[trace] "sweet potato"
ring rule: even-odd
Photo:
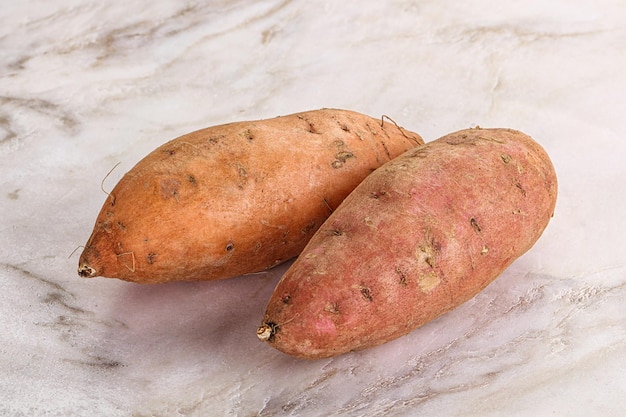
[[[83,277],[105,276],[141,283],[157,283],[176,280],[205,280],[220,279],[264,270],[297,255],[331,212],[373,170],[407,150],[423,143],[419,136],[391,123],[350,111],[324,109],[265,120],[233,123],[208,128],[179,137],[157,148],[126,173],[113,190],[98,215],[94,229],[79,260],[78,274]]]
[[[453,133],[407,152],[373,172],[347,197],[310,240],[307,246],[278,283],[272,295],[257,336],[282,352],[301,358],[319,358],[328,357],[381,344],[406,334],[473,297],[535,243],[553,215],[557,193],[556,175],[548,156],[539,144],[521,132],[505,129],[484,129],[476,128]]]

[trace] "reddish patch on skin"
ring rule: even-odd
[[[319,317],[315,324],[315,328],[318,333],[323,334],[329,334],[334,335],[336,332],[336,328],[334,323],[330,318],[321,316],[323,317]]]

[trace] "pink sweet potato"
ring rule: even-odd
[[[557,193],[557,179],[549,158],[540,145],[523,133],[507,129],[484,129],[476,128],[453,133],[420,147],[410,150],[372,173],[347,197],[310,240],[305,249],[279,282],[269,302],[258,336],[280,351],[300,358],[323,358],[378,345],[402,336],[473,297],[499,275],[517,258],[530,249],[542,233],[554,211]]]
[[[420,137],[393,124],[350,111],[323,109],[266,120],[226,124],[197,131],[170,141],[149,154],[128,172],[113,189],[98,215],[94,229],[79,260],[78,274],[83,277],[105,276],[141,283],[155,283],[178,280],[205,280],[220,279],[263,270],[296,256],[331,212],[373,170],[407,150],[423,143]]]

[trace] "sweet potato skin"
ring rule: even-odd
[[[324,358],[381,344],[406,334],[473,297],[535,243],[553,216],[557,193],[556,174],[548,156],[539,144],[521,132],[507,129],[484,129],[476,128],[453,133],[409,151],[375,171],[350,194],[311,239],[305,249],[279,282],[269,302],[258,336],[280,351],[301,358]]]
[[[98,215],[94,229],[79,260],[79,275],[85,277],[105,276],[140,283],[156,283],[181,280],[204,280],[221,279],[264,270],[297,255],[331,212],[373,170],[406,150],[424,143],[418,135],[404,130],[394,124],[346,110],[322,109],[264,120],[232,123],[203,129],[177,138],[159,147],[134,166],[116,185]]]

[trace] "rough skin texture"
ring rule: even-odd
[[[141,283],[155,283],[178,280],[205,280],[220,279],[263,270],[296,256],[332,211],[373,170],[407,150],[423,143],[420,137],[392,123],[344,110],[323,109],[266,120],[226,124],[197,131],[170,141],[146,156],[121,179],[105,202],[79,261],[78,273],[83,277],[105,276]]]
[[[456,132],[409,151],[375,171],[349,195],[318,231],[278,284],[269,302],[258,336],[280,351],[300,358],[323,358],[378,345],[402,336],[473,297],[535,243],[553,215],[557,193],[556,174],[547,154],[536,142],[521,132],[505,129],[477,129]]]

